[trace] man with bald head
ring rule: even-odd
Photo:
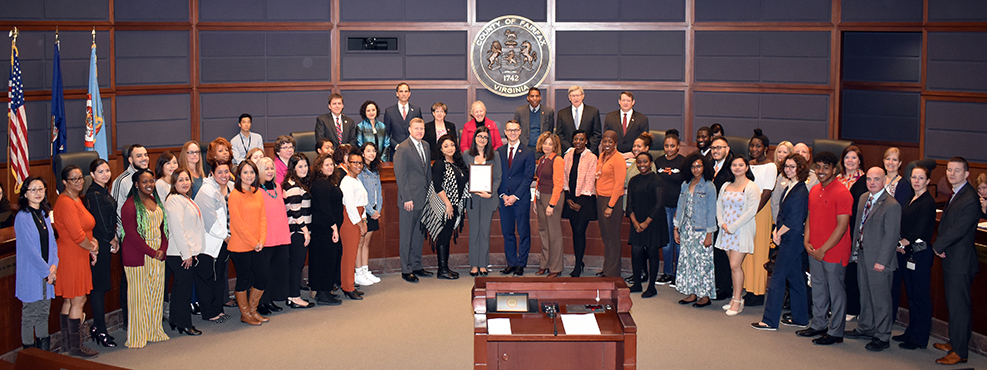
[[[812,155],[810,150],[808,146],[804,143],[800,142],[794,146],[794,153],[801,155],[805,159],[807,163],[812,163]],[[811,190],[814,185],[818,184],[818,179],[812,166],[810,166],[810,170],[808,178],[805,182],[806,187]]]
[[[861,311],[856,329],[844,332],[844,337],[851,339],[869,339],[866,349],[872,351],[879,351],[889,348],[892,326],[894,322],[891,292],[893,271],[898,267],[895,254],[900,234],[901,206],[885,189],[885,170],[879,167],[872,167],[865,173],[868,192],[859,197],[858,210],[860,216],[851,229],[853,239],[851,261],[856,260],[859,264],[858,275],[860,291]]]

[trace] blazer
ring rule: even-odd
[[[174,236],[171,247],[168,251],[167,256],[178,256],[184,261],[201,253],[205,247],[205,230],[203,218],[199,207],[191,200],[179,194],[173,194],[168,196],[164,205],[170,231],[170,235]]]
[[[898,241],[900,240],[901,208],[897,202],[887,191],[883,191],[873,204],[866,220],[857,220],[850,229],[853,246],[852,255],[858,255],[858,263],[865,263],[859,268],[873,269],[872,262],[885,266],[885,271],[893,271],[897,269],[897,261],[896,252]],[[867,192],[858,198],[858,214],[862,216],[871,193]],[[862,231],[863,239],[861,244],[859,236]],[[864,221],[862,226],[860,221]]]
[[[718,195],[723,185],[727,182],[730,177],[731,173],[729,168],[729,164],[733,157],[732,153],[728,153],[723,164],[723,168],[718,172],[716,174],[713,180],[714,185]],[[711,156],[710,162],[709,160],[708,165],[715,167],[715,159],[714,161]]]
[[[618,137],[616,145],[617,150],[622,153],[631,152],[634,140],[640,135],[650,129],[649,121],[647,116],[637,110],[633,110],[629,120],[626,133],[624,132],[622,122],[622,113],[620,109],[607,114],[604,121],[605,130],[612,130],[616,132]]]
[[[597,154],[599,153],[599,145],[602,138],[601,123],[598,109],[583,103],[582,115],[578,129],[585,131],[589,138],[588,149]],[[562,146],[561,152],[564,153],[572,146],[573,133],[577,130],[572,114],[572,105],[559,110],[557,114],[556,128],[555,132],[559,135]]]
[[[577,176],[575,189],[570,189],[570,176],[574,176],[571,172],[573,166],[575,151],[570,151],[565,154],[564,159],[564,167],[563,190],[572,192],[576,197],[581,196],[590,196],[595,195],[596,176],[597,172],[596,170],[598,159],[592,152],[584,150],[579,159]]]
[[[405,202],[412,201],[415,209],[424,209],[428,188],[431,184],[431,172],[428,161],[423,162],[420,154],[418,154],[412,138],[408,137],[396,148],[394,156],[394,174],[398,188],[397,205],[402,211]],[[421,144],[426,154],[430,152],[430,145],[422,139]]]
[[[58,266],[58,254],[56,241],[50,215],[44,219],[47,228],[48,248],[48,262],[44,260],[41,255],[40,242],[40,235],[33,216],[28,209],[16,213],[14,224],[15,235],[17,236],[16,245],[16,257],[15,296],[21,301],[27,303],[41,300],[54,298],[54,286],[46,283],[46,295],[42,296],[39,282],[48,277],[50,273],[50,266]]]
[[[153,258],[157,252],[149,246],[139,233],[136,216],[136,209],[133,197],[127,199],[122,208],[121,213],[121,221],[125,236],[121,243],[121,257],[123,265],[129,267],[137,267],[145,265],[143,256],[146,255]],[[161,242],[159,250],[167,254],[168,248],[168,239],[163,221],[160,226],[161,238]]]
[[[902,205],[901,228],[901,238],[907,240],[910,244],[904,249],[914,251],[914,245],[919,238],[925,242],[927,246],[931,245],[934,231],[935,231],[936,205],[935,201],[930,192],[926,191],[916,199],[908,203],[899,203]],[[899,188],[895,193],[896,199],[901,189]]]
[[[99,184],[93,183],[89,187],[83,200],[84,204],[96,221],[96,225],[93,230],[93,236],[101,243],[109,244],[116,236],[117,217],[116,212],[116,200],[112,197],[107,189]]]
[[[801,186],[805,182],[800,182],[787,185],[792,187],[786,195],[783,189],[773,192],[781,194],[779,198],[779,209],[777,218],[775,220],[775,229],[780,229],[781,225],[789,228],[789,231],[782,235],[782,244],[792,244],[801,246],[804,242],[804,237],[805,223],[808,213],[808,201],[809,191],[805,186]]]
[[[738,238],[744,245],[739,246],[741,250],[754,250],[753,244],[756,227],[754,220],[760,200],[761,191],[753,181],[749,181],[744,189],[744,203],[740,217],[732,224],[726,225],[726,231],[737,234]],[[723,196],[727,186],[723,186],[719,191],[719,195],[717,199],[717,219],[718,224],[724,224],[723,215],[724,209]],[[716,248],[721,249],[721,242],[723,238],[717,238],[716,243]]]
[[[421,110],[419,107],[408,102],[408,111],[405,118],[403,118],[397,104],[387,107],[384,112],[383,121],[387,129],[391,139],[391,144],[395,146],[405,141],[409,136],[410,121],[414,118],[423,118]]]
[[[431,160],[440,160],[444,159],[439,147],[436,144],[437,140],[434,120],[429,122],[425,123],[425,135],[422,139],[428,143],[431,148]],[[444,121],[444,125],[448,135],[450,135],[455,143],[459,144],[458,131],[457,127],[455,124],[448,121]]]
[[[936,254],[945,253],[946,257],[942,259],[943,272],[957,274],[975,274],[979,271],[978,260],[974,243],[976,228],[981,212],[979,197],[976,191],[971,184],[965,183],[946,206],[940,220],[937,238],[932,246]]]
[[[499,153],[495,151],[493,158],[485,162],[492,165],[492,174],[493,178],[492,189],[492,197],[488,198],[483,198],[476,194],[471,195],[472,201],[475,205],[478,202],[482,203],[485,207],[490,207],[489,210],[499,206],[500,201],[497,195],[502,179],[503,167],[500,158]],[[469,166],[474,163],[475,158],[466,151],[462,153],[464,162]]]
[[[203,185],[200,190],[196,195],[194,199],[202,214],[205,232],[204,238],[205,244],[202,252],[215,258],[217,257],[224,243],[225,238],[230,236],[229,223],[229,212],[226,198],[220,193],[218,182],[212,177],[208,177],[203,180]],[[233,191],[232,181],[226,184],[228,193]]]
[[[530,188],[533,180],[535,169],[535,151],[527,147],[523,142],[519,142],[519,144],[514,155],[513,162],[509,164],[508,157],[509,144],[505,144],[497,149],[502,167],[502,180],[498,190],[498,197],[501,198],[505,196],[514,195],[523,206],[530,202],[531,193]]]
[[[526,104],[516,108],[513,119],[519,122],[521,129],[520,139],[522,143],[528,143],[530,136],[530,113],[531,115],[530,104]],[[554,132],[558,134],[555,130],[555,117],[553,109],[543,104],[541,104],[539,109],[541,121],[539,125],[541,132]],[[566,148],[562,148],[561,153],[565,153]]]
[[[356,125],[353,120],[341,113],[342,131],[342,140],[337,136],[336,132],[334,119],[331,113],[326,113],[316,118],[315,130],[316,140],[326,137],[333,143],[336,149],[342,144],[350,144],[354,146],[358,145]]]
[[[701,178],[695,187],[694,192],[690,194],[688,183],[683,183],[680,190],[678,204],[683,205],[687,203],[690,196],[693,198],[693,212],[690,220],[695,230],[701,232],[709,233],[717,231],[718,228],[716,214],[716,189],[712,182]],[[677,207],[673,222],[673,226],[682,228],[686,220],[684,207]]]
[[[377,148],[378,156],[382,162],[390,162],[390,153],[389,149],[391,139],[387,132],[386,128],[383,122],[378,120],[372,123],[366,119],[357,124],[357,145],[361,146],[368,142],[374,143]],[[281,180],[276,182],[280,184]]]

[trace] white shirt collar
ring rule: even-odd
[[[405,104],[403,104],[399,102],[397,105],[399,106],[399,111],[402,110],[403,110],[406,112],[410,112],[408,108],[409,108],[410,102]]]
[[[537,106],[533,108],[528,104],[529,111],[533,113],[537,113],[540,109],[540,104]]]
[[[952,190],[953,190],[954,195],[959,192],[960,188],[961,190],[963,186],[967,184],[967,181],[965,181],[960,184],[956,186],[954,186]]]
[[[343,114],[341,112],[338,116],[334,113],[330,112],[333,117],[333,122],[334,124],[337,120],[341,123],[340,124],[342,123],[342,118]]]
[[[625,112],[621,110],[621,115],[628,115],[628,117],[632,116],[633,112],[634,112],[633,108]]]
[[[868,202],[873,203],[874,202],[884,193],[885,189],[883,186],[879,192],[875,194],[871,194],[868,199]]]

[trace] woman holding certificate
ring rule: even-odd
[[[564,180],[564,160],[559,156],[560,144],[558,136],[551,132],[545,132],[540,135],[537,141],[536,150],[545,154],[538,160],[535,174],[537,181],[537,205],[538,229],[542,247],[540,268],[535,275],[547,275],[547,277],[558,277],[563,268],[563,255],[561,223],[561,207],[557,207],[565,199],[562,193]]]
[[[474,168],[483,167],[491,167],[492,178],[477,179],[471,178],[471,205],[467,206],[466,212],[470,222],[469,235],[469,263],[471,267],[470,276],[488,275],[490,239],[490,231],[493,213],[498,209],[500,200],[491,193],[500,186],[502,170],[500,160],[491,143],[491,132],[485,125],[477,128],[469,150],[463,152],[463,161],[470,166],[470,174],[475,174],[481,171],[473,171]],[[479,182],[490,183],[490,187],[481,191],[475,191],[484,187]]]

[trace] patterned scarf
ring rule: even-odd
[[[462,229],[466,203],[470,197],[468,180],[463,188],[458,188],[456,172],[461,170],[464,176],[468,176],[468,171],[463,171],[451,163],[443,161],[444,165],[444,171],[442,183],[442,189],[453,206],[453,217],[451,225],[454,229],[453,242],[458,236],[458,231]],[[445,214],[445,204],[437,195],[433,186],[428,186],[427,193],[427,204],[422,214],[421,227],[430,234],[434,249],[435,240],[447,224]]]

